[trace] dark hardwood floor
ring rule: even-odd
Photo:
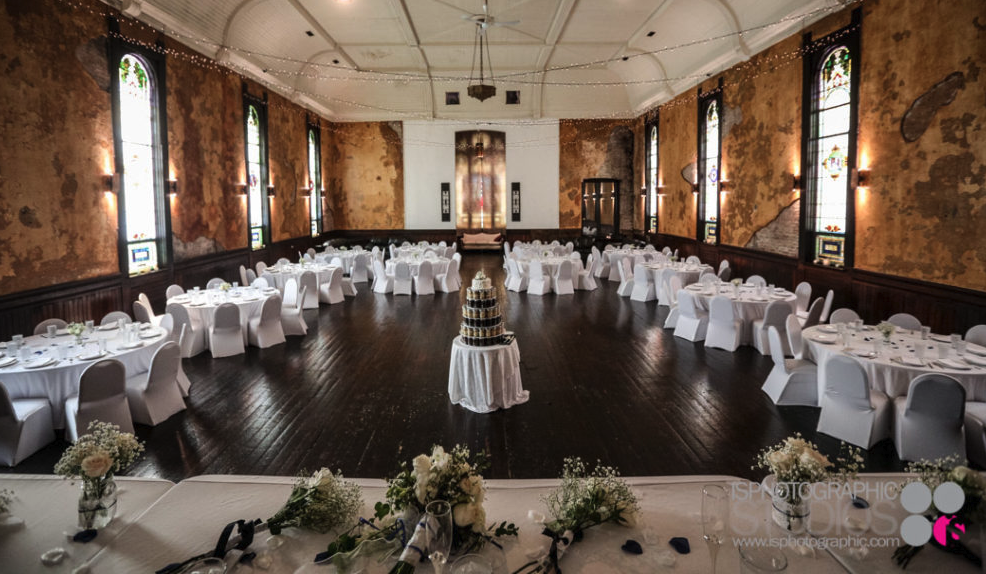
[[[758,451],[797,431],[816,441],[827,455],[838,453],[838,441],[815,433],[818,409],[774,406],[760,388],[773,363],[748,346],[731,353],[678,339],[662,327],[668,309],[616,296],[616,284],[603,281],[598,291],[540,297],[504,291],[500,255],[467,254],[462,265],[464,284],[481,268],[499,285],[508,329],[515,331],[520,346],[523,386],[531,392],[529,403],[490,414],[476,414],[448,402],[447,385],[451,340],[457,335],[464,293],[418,297],[375,295],[364,285],[355,299],[305,312],[310,334],[266,350],[248,348],[246,355],[213,360],[207,352],[184,362],[193,385],[187,409],[155,428],[138,425],[137,436],[146,442],[146,455],[128,474],[179,480],[193,475],[217,473],[289,475],[326,466],[352,477],[385,477],[393,474],[399,463],[438,444],[448,447],[460,443],[492,453],[492,467],[486,478],[557,477],[564,457],[574,455],[618,467],[623,475],[723,474],[760,478],[750,467]],[[49,473],[67,444],[60,440],[15,467],[1,472]],[[866,471],[891,471],[903,468],[888,440],[868,452]]]

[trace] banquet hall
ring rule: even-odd
[[[324,466],[354,477],[385,478],[432,445],[464,445],[490,454],[489,480],[557,478],[567,455],[604,463],[634,477],[712,475],[761,480],[764,473],[752,468],[760,451],[798,432],[834,458],[843,439],[861,447],[866,472],[903,472],[907,463],[905,404],[914,374],[938,372],[962,391],[960,458],[981,470],[986,451],[986,364],[979,364],[977,326],[986,325],[986,88],[986,4],[979,0],[889,2],[884,0],[349,0],[9,0],[0,7],[0,126],[0,342],[32,339],[51,362],[29,372],[28,355],[0,367],[9,401],[46,398],[33,384],[69,363],[51,400],[53,437],[0,472],[49,475],[75,431],[68,396],[78,392],[84,357],[41,339],[69,334],[35,329],[47,318],[82,324],[121,310],[139,321],[134,302],[146,299],[153,331],[176,302],[189,308],[214,277],[238,295],[272,266],[274,280],[234,327],[243,340],[229,357],[210,338],[220,318],[191,308],[189,323],[206,322],[199,349],[189,353],[169,329],[134,353],[118,352],[130,378],[150,368],[152,344],[178,343],[181,395],[173,413],[151,424],[133,420],[147,451],[126,474],[178,482],[201,475],[295,476]],[[488,275],[517,357],[512,367],[528,398],[484,412],[449,399],[468,290],[478,272]],[[865,342],[868,388],[889,405],[881,432],[858,439],[825,412],[826,385],[836,379],[829,355],[851,355],[850,337]],[[719,298],[756,302],[751,317],[734,304],[733,344],[716,344],[710,317]],[[277,299],[285,334],[271,346],[253,338],[266,299]],[[455,259],[462,290],[419,280],[423,252],[440,273]],[[898,325],[892,349],[880,346],[877,325],[903,312],[918,322]],[[810,398],[796,398],[794,366],[811,369]],[[774,327],[763,316],[775,293],[791,305]],[[408,262],[408,297],[395,293],[393,270]],[[900,362],[927,352],[948,362],[920,369]],[[320,265],[307,293],[300,288],[306,265]],[[680,287],[662,284],[664,267],[678,269]],[[682,323],[697,313],[701,333],[682,334]],[[355,255],[367,253],[365,282],[357,278]],[[865,327],[831,319],[845,308]],[[562,290],[561,266],[572,273],[572,293]],[[816,299],[825,319],[807,318]],[[775,329],[781,354],[771,355]]]

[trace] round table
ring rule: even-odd
[[[388,259],[386,262],[386,272],[393,273],[397,263],[404,262],[408,264],[411,270],[412,276],[417,276],[421,263],[425,261],[430,261],[432,265],[432,272],[434,277],[447,271],[450,259],[442,257],[434,259],[400,257],[396,259]]]
[[[620,281],[619,268],[622,259],[626,257],[633,258],[638,255],[645,256],[645,261],[649,261],[660,252],[641,249],[614,249],[616,250],[603,251],[603,259],[610,263],[609,281]],[[633,264],[631,264],[631,273],[633,269]]]
[[[207,333],[214,323],[214,318],[218,306],[227,302],[236,305],[240,311],[240,320],[245,343],[249,320],[260,315],[265,300],[279,291],[272,288],[264,290],[250,288],[237,291],[224,292],[218,289],[195,292],[191,291],[168,300],[167,304],[179,304],[186,308],[191,319],[201,325]],[[209,337],[205,337],[207,349]]]
[[[889,345],[882,342],[882,336],[874,327],[864,326],[862,331],[850,332],[847,346],[834,325],[820,325],[803,330],[802,336],[804,357],[818,363],[819,398],[824,391],[826,378],[825,364],[830,357],[837,355],[851,355],[864,367],[871,388],[882,391],[891,398],[906,396],[912,379],[920,375],[930,373],[946,374],[956,379],[966,390],[967,400],[986,401],[986,348],[968,344],[965,359],[958,357],[947,336],[933,335],[927,340],[921,339],[921,335],[907,330],[898,330],[893,334]],[[939,344],[948,346],[947,364],[940,363]],[[915,349],[919,345],[925,345],[924,360],[917,359]],[[878,351],[879,355],[874,356],[874,346]]]
[[[289,279],[295,279],[296,283],[300,285],[300,276],[306,271],[311,271],[315,274],[317,287],[329,281],[331,272],[336,267],[331,265],[314,263],[307,265],[290,264],[285,266],[278,266],[268,267],[266,271],[271,273],[275,283],[270,287],[275,287],[283,293],[284,287]]]
[[[509,344],[486,347],[475,347],[465,345],[459,336],[453,340],[451,355],[448,390],[451,402],[477,413],[487,413],[501,408],[505,409],[528,401],[530,392],[523,390],[519,366],[520,355],[516,340],[512,340]]]
[[[328,257],[330,264],[333,259],[338,257],[342,263],[344,273],[348,274],[351,273],[354,257],[361,253],[366,256],[367,264],[367,268],[372,267],[372,259],[371,261],[372,252],[368,251],[346,250],[344,251],[327,252],[323,253]]]
[[[0,369],[0,381],[12,399],[47,397],[52,407],[54,428],[65,428],[64,407],[66,399],[78,394],[80,377],[86,368],[98,360],[115,359],[123,363],[128,377],[148,371],[155,351],[168,340],[165,330],[152,326],[142,329],[135,348],[126,348],[127,335],[114,326],[100,327],[84,337],[82,347],[77,346],[73,336],[60,336],[50,339],[45,335],[36,335],[24,338],[23,347],[29,349],[32,359],[28,361],[21,360]],[[106,353],[100,357],[98,350],[100,338],[106,341]],[[61,350],[65,351],[65,359],[59,359]],[[7,361],[5,356],[0,359],[0,365]],[[49,361],[48,365],[35,367]]]
[[[712,270],[712,267],[704,264],[700,265],[688,264],[681,262],[666,263],[668,264],[656,263],[649,263],[645,264],[645,268],[652,272],[654,279],[656,290],[656,295],[660,300],[663,287],[661,280],[662,271],[666,268],[673,268],[681,281],[681,286],[685,287],[691,284],[697,283],[704,272]]]
[[[716,290],[722,292],[707,292],[701,284],[696,283],[684,288],[693,294],[697,305],[702,310],[708,312],[711,298],[720,294],[731,299],[735,315],[742,323],[740,345],[754,345],[753,321],[764,317],[768,304],[775,301],[784,301],[792,305],[792,313],[796,295],[786,290],[778,291],[772,295],[768,295],[765,290],[763,295],[758,294],[757,290],[749,285],[742,286],[737,297],[733,286],[728,284],[719,284]]]

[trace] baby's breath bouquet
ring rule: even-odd
[[[896,329],[896,327],[894,324],[887,322],[882,322],[875,326],[877,331],[881,333],[885,341],[889,341]]]
[[[78,337],[84,333],[85,329],[85,324],[74,322],[67,325],[66,330],[69,334]]]
[[[363,504],[361,490],[357,484],[344,480],[342,474],[333,474],[330,469],[323,468],[311,476],[299,478],[292,491],[286,504],[272,517],[267,521],[270,532],[275,535],[279,534],[283,528],[298,527],[312,530],[324,534],[336,526],[349,522],[356,516]]]
[[[632,527],[636,525],[639,506],[635,495],[615,468],[603,466],[599,463],[590,471],[587,465],[579,458],[565,458],[560,486],[542,498],[551,517],[545,524],[543,534],[551,538],[551,543],[540,555],[517,570],[513,574],[527,574],[558,571],[558,562],[571,544],[581,539],[584,530],[594,526],[610,522]]]
[[[6,514],[10,511],[10,507],[13,500],[14,494],[11,490],[5,489],[0,489],[0,515]]]
[[[227,282],[223,282],[219,287],[223,292],[227,292],[231,290],[232,289],[232,285],[231,284]]]

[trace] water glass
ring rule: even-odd
[[[15,357],[18,355],[19,348],[20,346],[18,342],[13,340],[8,343],[7,350],[8,355]]]
[[[950,336],[950,340],[953,347],[953,349],[956,345],[956,343],[962,340],[962,336],[959,334],[951,334]]]
[[[926,341],[929,337],[931,330],[929,326],[922,326],[921,329],[921,339]]]
[[[199,286],[195,286],[194,288],[193,286],[193,292],[198,293],[200,291],[200,287]]]
[[[915,353],[916,357],[919,361],[923,361],[925,357],[926,345],[921,343],[915,344]]]
[[[105,353],[107,348],[107,344],[106,339],[102,338],[98,338],[98,346],[100,354],[104,354]]]
[[[32,352],[30,348],[26,346],[19,346],[19,357],[21,361],[26,361],[31,358]]]
[[[954,346],[956,353],[959,357],[964,357],[966,351],[967,343],[968,342],[960,340],[955,342]]]
[[[453,533],[453,526],[451,505],[445,501],[438,500],[430,503],[426,506],[426,522],[429,532],[428,553],[436,574],[441,574],[445,571],[445,567],[451,550]]]
[[[58,345],[57,347],[57,351],[58,359],[61,360],[65,360],[67,355],[67,346],[63,345]]]
[[[947,359],[949,354],[950,345],[945,343],[940,343],[938,346],[939,355],[939,359]]]
[[[12,336],[12,342],[16,344],[19,347],[23,342],[23,335],[19,334],[16,334]]]
[[[233,282],[232,283],[232,288],[235,289],[239,287],[239,283],[235,281]]]
[[[850,347],[851,345],[851,340],[852,334],[849,332],[844,330],[841,334],[844,348],[845,347]]]
[[[124,330],[126,323],[124,319],[118,319],[117,324],[118,329],[122,332]]]
[[[711,559],[711,573],[715,574],[718,552],[721,545],[729,528],[730,501],[726,491],[721,485],[707,485],[703,487],[702,510],[702,518],[703,536],[708,546]]]
[[[872,342],[872,347],[873,347],[872,351],[875,356],[879,356],[881,350],[882,344],[881,339],[875,338]]]
[[[53,338],[56,336],[57,330],[57,326],[55,325],[49,325],[46,327],[48,339],[49,338]]]

